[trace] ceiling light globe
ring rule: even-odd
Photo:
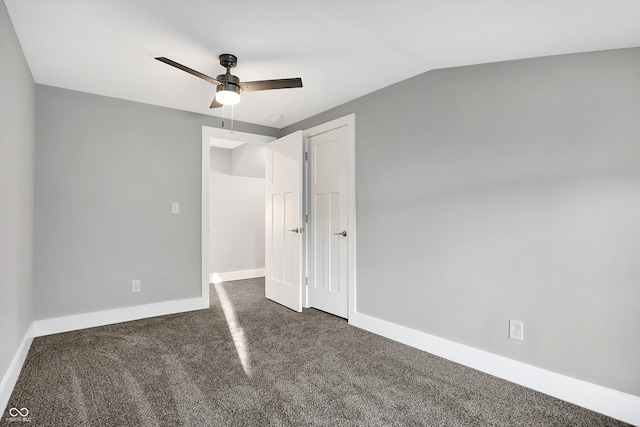
[[[217,92],[215,97],[216,101],[223,105],[237,105],[240,101],[240,96],[237,92],[229,90],[221,90]]]

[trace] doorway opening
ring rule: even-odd
[[[210,282],[236,280],[264,275],[263,232],[256,236],[256,230],[263,230],[264,218],[264,146],[275,137],[202,126],[202,205],[201,228],[202,298],[209,301]]]

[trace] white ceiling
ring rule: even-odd
[[[213,77],[224,72],[217,59],[220,53],[233,53],[240,59],[233,73],[245,81],[295,77],[303,77],[304,88],[245,93],[233,112],[235,119],[280,128],[399,81],[432,69],[559,54],[640,46],[640,0],[252,0],[4,0],[36,83],[217,116],[222,116],[222,109],[208,109],[216,86],[153,59],[157,56],[165,56]],[[272,115],[283,115],[283,121],[272,122]]]

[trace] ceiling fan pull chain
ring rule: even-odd
[[[224,104],[222,107],[222,128],[225,128],[225,117],[226,107]]]
[[[231,105],[231,132],[233,135],[234,123],[234,105]]]

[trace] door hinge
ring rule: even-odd
[[[305,283],[308,287],[309,284],[309,280],[308,277],[305,277]]]
[[[304,160],[307,161],[309,160],[308,152],[304,152]]]

